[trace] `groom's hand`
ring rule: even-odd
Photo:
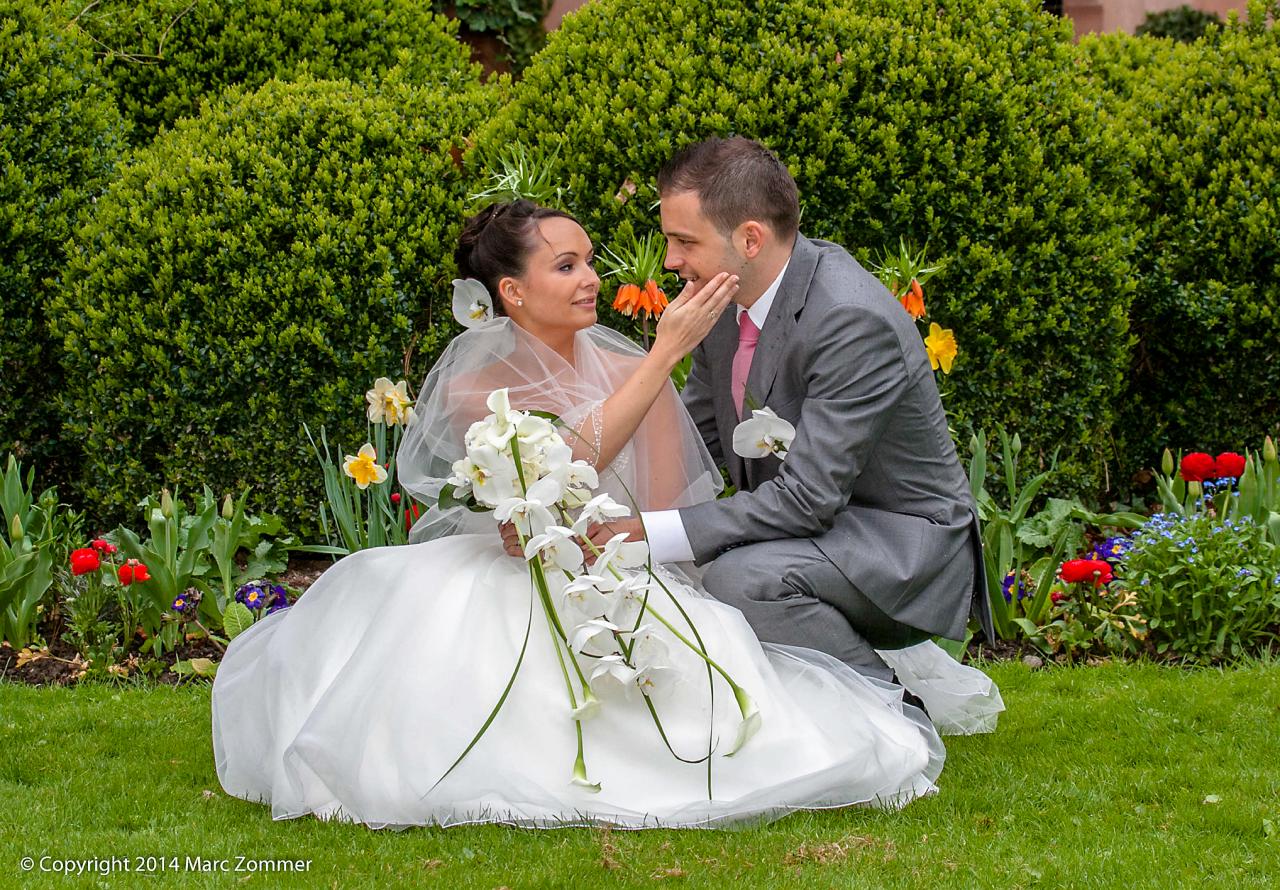
[[[607,523],[592,524],[588,529],[588,538],[596,548],[602,549],[607,542],[617,535],[625,533],[629,535],[627,540],[632,542],[645,540],[643,524],[637,516],[612,520]],[[594,553],[588,548],[584,548],[584,554],[588,565],[594,564],[596,558]]]

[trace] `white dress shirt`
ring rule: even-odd
[[[665,510],[641,513],[653,561],[659,563],[692,562],[694,555],[678,510]],[[766,320],[789,263],[789,258],[781,271],[761,296],[747,309],[736,305],[736,318],[740,326],[742,313],[746,312],[759,330],[763,331]],[[731,443],[722,443],[722,447],[732,447]]]

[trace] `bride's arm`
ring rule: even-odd
[[[651,407],[662,392],[672,370],[707,334],[738,289],[737,277],[720,272],[695,294],[689,295],[689,284],[676,300],[672,301],[658,322],[653,347],[630,376],[603,404],[598,450],[593,437],[581,429],[574,447],[574,458],[587,460],[600,468],[607,467],[634,435]],[[582,424],[590,425],[589,417]]]

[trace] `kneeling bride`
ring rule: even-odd
[[[865,677],[828,654],[759,642],[741,612],[708,596],[677,567],[650,564],[645,544],[619,536],[597,545],[599,524],[625,511],[684,507],[714,498],[720,476],[667,377],[673,365],[702,339],[733,296],[736,281],[724,273],[684,291],[663,316],[649,354],[595,321],[599,282],[587,233],[567,215],[522,201],[492,207],[468,221],[457,255],[461,273],[486,285],[499,314],[456,337],[428,376],[398,459],[401,485],[432,507],[414,528],[414,544],[358,551],[337,563],[292,607],[266,617],[231,642],[213,689],[213,739],[218,777],[228,794],[268,804],[278,820],[310,814],[384,827],[495,822],[527,826],[712,827],[800,810],[861,804],[896,807],[933,790],[945,756],[937,732],[923,711],[903,703],[901,686]],[[513,523],[527,559],[507,555],[494,519]]]

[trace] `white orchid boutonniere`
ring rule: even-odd
[[[455,318],[465,328],[475,328],[494,318],[494,306],[492,298],[484,284],[476,279],[454,279],[452,283],[453,289],[452,311]]]
[[[753,411],[752,416],[738,424],[733,433],[733,449],[736,454],[748,459],[756,459],[775,454],[780,460],[785,460],[796,434],[794,426],[786,420],[779,417],[768,407],[762,407]]]

